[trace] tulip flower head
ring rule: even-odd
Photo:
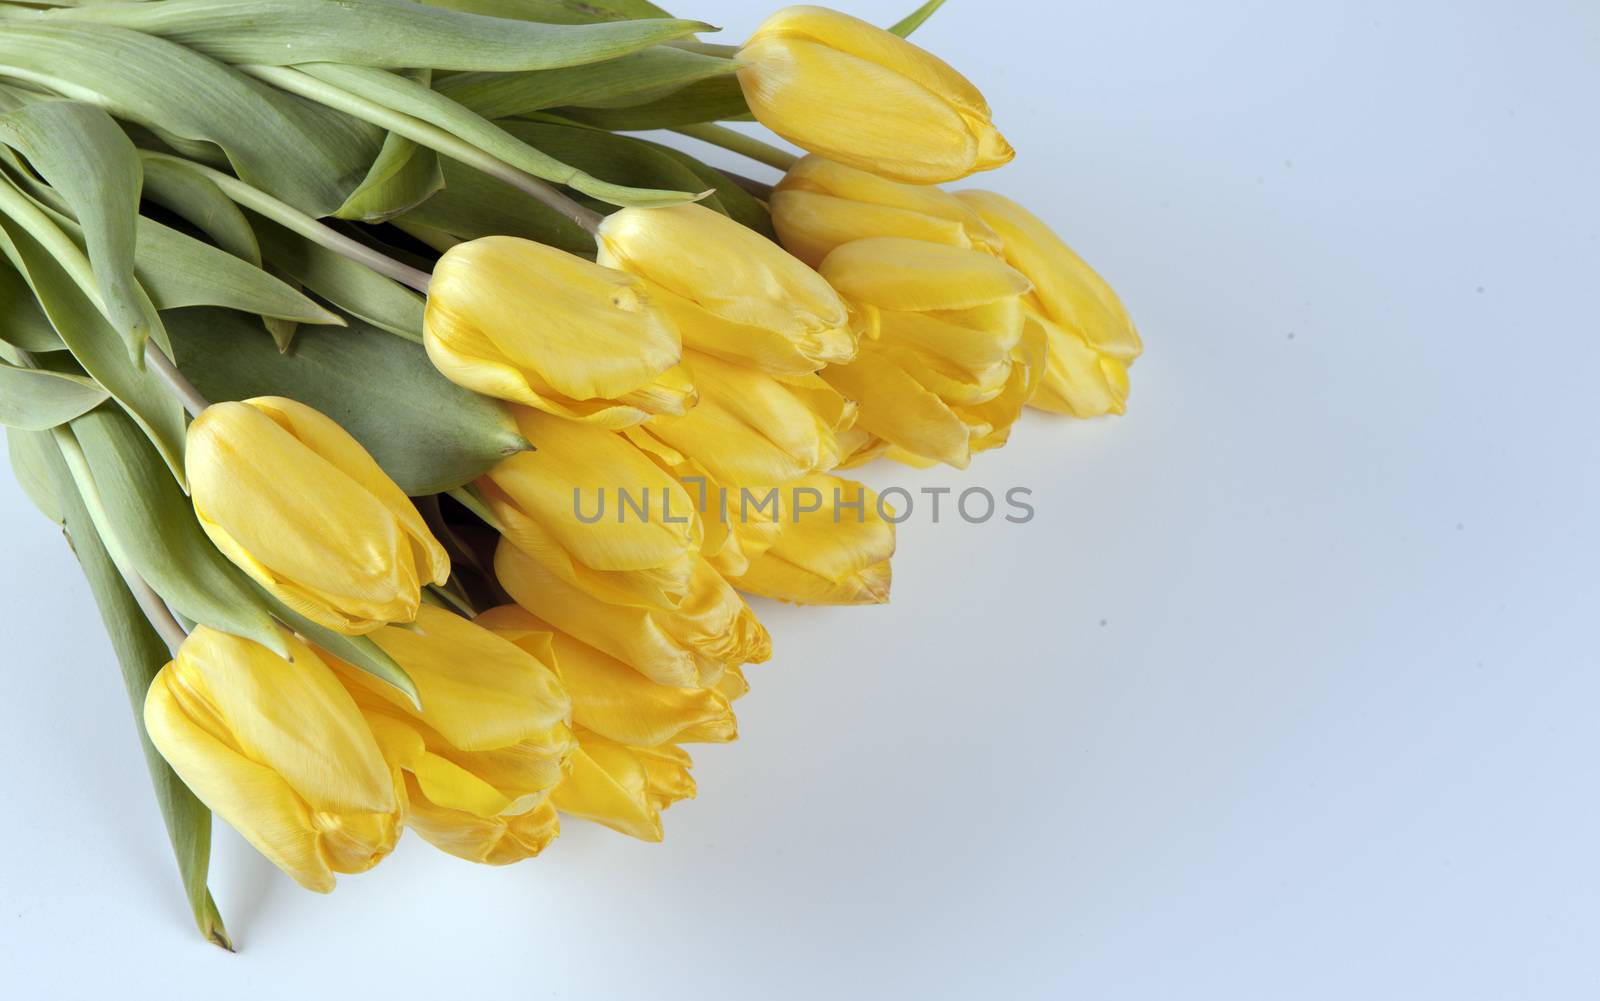
[[[992,192],[961,191],[956,197],[977,212],[1002,236],[1004,259],[1033,282],[1034,292],[1023,301],[1028,322],[1039,327],[1047,343],[1048,361],[1032,405],[1051,411],[1082,417],[1124,412],[1128,389],[1128,368],[1142,351],[1141,341],[1124,306],[1109,285],[1040,220],[1014,201]]]
[[[598,231],[598,263],[636,275],[645,282],[654,301],[673,318],[687,347],[777,375],[806,375],[826,364],[848,360],[855,353],[855,340],[841,298],[814,271],[762,235],[702,205],[687,204],[661,208],[625,208],[605,218]]]
[[[571,702],[551,667],[548,645],[539,657],[469,620],[426,604],[413,627],[388,627],[372,634],[372,639],[406,671],[417,688],[421,709],[388,684],[337,660],[332,662],[391,765],[405,776],[408,793],[407,822],[440,849],[476,861],[500,864],[535,854],[554,836],[553,817],[532,813],[545,806],[575,746],[569,727]]]
[[[922,185],[950,181],[1009,163],[1015,152],[992,124],[990,110],[980,91],[947,64],[908,41],[857,18],[820,7],[798,6],[781,9],[760,25],[738,54],[740,84],[751,112],[765,126],[812,153],[893,179]]]
[[[684,486],[618,433],[520,408],[517,417],[520,431],[539,448],[509,456],[478,481],[481,493],[509,540],[570,584],[604,600],[671,607],[685,596],[702,539],[699,519],[692,516],[696,505]],[[643,502],[652,516],[620,517],[623,492]],[[688,418],[656,418],[673,422]]]
[[[777,537],[732,584],[742,591],[798,604],[858,605],[888,602],[891,578],[890,560],[895,548],[895,526],[880,508],[878,496],[863,484],[820,473],[796,481],[779,492],[784,501],[779,512]]]
[[[771,219],[785,249],[815,268],[836,246],[871,237],[897,237],[1000,253],[1001,238],[974,208],[952,194],[934,186],[901,183],[817,156],[804,157],[788,170],[770,198]]]
[[[410,622],[417,614],[422,583],[444,584],[450,574],[449,559],[409,499],[353,437],[331,419],[306,405],[277,396],[210,405],[190,426],[187,437],[186,469],[197,519],[219,550],[272,594],[309,619],[345,634],[361,634],[392,622]]]
[[[681,349],[678,332],[638,278],[538,243],[506,236],[491,236],[455,245],[435,264],[424,320],[424,345],[435,366],[451,380],[471,390],[613,429],[628,426],[657,413],[681,413],[694,402],[693,390],[678,365]]]
[[[334,874],[367,871],[393,849],[401,830],[401,800],[396,791],[396,778],[356,705],[327,664],[297,637],[285,635],[293,660],[287,662],[259,644],[200,625],[186,638],[174,659],[155,676],[145,698],[144,721],[152,743],[193,792],[278,867],[309,889],[328,893],[335,885]]]
[[[979,250],[895,237],[875,237],[847,243],[829,253],[820,270],[867,322],[857,360],[847,365],[829,367],[820,374],[835,389],[858,404],[857,428],[889,444],[892,456],[917,463],[944,462],[965,469],[972,453],[1001,444],[1037,382],[1043,362],[1042,340],[1027,333],[1021,297],[1032,287],[1025,276],[992,255]],[[875,447],[869,440],[861,446],[869,455]]]

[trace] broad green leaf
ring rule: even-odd
[[[122,412],[104,407],[75,419],[71,426],[91,470],[98,499],[108,523],[99,527],[110,548],[176,611],[188,619],[252,640],[286,657],[289,651],[268,610],[256,599],[246,577],[215,548],[198,523],[191,503],[162,467],[160,459]]]
[[[340,325],[343,320],[267,272],[226,251],[142,216],[139,222],[138,274],[158,308],[163,310],[200,305],[214,305],[302,323]]]
[[[40,369],[24,368],[0,363],[0,424],[24,430],[42,431],[66,422],[87,412],[106,400],[110,396],[105,390],[86,377]]]
[[[942,6],[945,0],[929,0],[886,30],[903,38],[909,36],[918,28]]]
[[[422,202],[442,187],[444,183],[437,153],[391,131],[364,179],[335,213],[335,217],[366,222],[384,221]],[[424,86],[431,84],[432,70],[421,69],[398,72]]]
[[[398,219],[404,223],[418,225],[462,239],[473,239],[490,235],[509,235],[544,243],[577,254],[593,257],[596,251],[594,238],[571,220],[504,182],[454,161],[446,160],[442,163],[446,183],[444,189]]]
[[[9,458],[17,482],[38,510],[54,523],[61,524],[64,518],[61,503],[56,491],[54,463],[61,461],[50,435],[45,432],[26,431],[7,427],[6,432]]]
[[[491,157],[551,183],[564,185],[594,197],[618,205],[652,206],[676,204],[694,199],[683,192],[632,188],[603,181],[518,140],[503,129],[438,92],[411,79],[379,69],[330,63],[311,63],[297,67],[300,73],[333,89],[341,97],[384,109],[430,126]],[[264,68],[259,75],[282,85],[290,85],[292,71],[267,72]],[[441,147],[440,151],[452,156],[451,151]]]
[[[471,481],[507,456],[528,448],[505,405],[456,386],[437,372],[420,346],[355,320],[348,328],[309,327],[300,332],[290,353],[281,355],[244,314],[212,309],[171,311],[166,317],[182,371],[211,399],[244,399],[268,394],[294,398],[327,414],[352,434],[408,495],[439,493]]]
[[[731,61],[667,46],[660,46],[602,63],[558,69],[511,74],[491,73],[456,74],[439,82],[435,89],[487,119],[510,117],[564,105],[592,106],[621,99],[632,105],[662,97],[692,83],[733,73],[737,66]]]
[[[640,131],[724,120],[749,120],[749,111],[736,77],[718,76],[688,85],[664,97],[625,107],[592,108],[568,107],[559,110],[563,116],[602,128],[621,131]]]
[[[492,16],[555,24],[584,24],[605,21],[671,17],[666,11],[644,0],[425,0],[430,6]]]
[[[182,482],[186,424],[181,406],[151,372],[136,367],[119,336],[55,258],[50,255],[31,234],[4,216],[0,216],[0,249],[26,281],[60,338],[90,377],[105,389],[138,423],[161,454],[174,476]]]
[[[300,236],[262,217],[255,217],[261,243],[270,261],[307,288],[345,312],[390,333],[419,342],[422,337],[425,302],[422,296],[359,263]]]
[[[380,149],[384,133],[372,126],[262,85],[236,70],[162,38],[83,20],[66,20],[63,16],[85,14],[91,9],[40,12],[5,7],[0,30],[0,73],[100,106],[118,118],[150,128],[186,156],[205,159],[209,143],[221,148],[241,179],[318,217],[335,211],[365,175]],[[166,1],[148,6],[157,13],[170,6]]]
[[[185,169],[168,161],[142,157],[145,198],[175,213],[211,238],[220,248],[256,266],[261,264],[261,254],[253,231],[242,210],[207,177],[195,170]]]
[[[404,669],[367,636],[349,636],[338,633],[306,618],[275,599],[258,587],[259,594],[273,604],[276,614],[296,632],[302,635],[315,646],[393,686],[405,694],[416,704],[420,705],[420,699],[414,684]]]
[[[82,227],[87,253],[108,319],[138,355],[150,333],[142,297],[134,285],[133,262],[142,172],[135,146],[104,110],[86,103],[56,100],[29,103],[0,116],[0,142],[22,153],[36,172],[60,195]]]
[[[44,24],[106,24],[158,35],[224,62],[287,65],[321,61],[379,67],[424,67],[447,70],[529,70],[596,62],[711,28],[701,22],[664,19],[574,25],[544,24],[447,10],[398,0],[163,0],[159,3],[112,3],[34,14]]]
[[[8,264],[0,261],[0,339],[17,348],[32,352],[44,352],[61,350],[65,347],[34,297],[32,291],[22,276]]]
[[[122,673],[139,740],[197,928],[207,940],[223,948],[233,949],[223,921],[207,886],[211,836],[211,814],[169,766],[150,741],[143,723],[143,705],[150,682],[170,658],[169,650],[148,621],[121,576],[99,536],[55,446],[44,432],[21,432],[33,440],[27,448],[48,462],[54,494],[60,498],[67,532],[99,609]]]

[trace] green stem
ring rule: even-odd
[[[799,156],[729,128],[711,123],[680,126],[671,130],[678,133],[742,155],[782,171],[787,171],[799,160]]]
[[[142,158],[170,164],[199,173],[214,183],[232,201],[264,216],[317,244],[364,265],[383,275],[420,292],[427,292],[430,276],[338,232],[291,205],[228,174],[195,162],[171,155],[141,150]]]
[[[155,373],[178,399],[190,416],[197,416],[211,404],[180,371],[153,340],[147,340],[144,352],[147,370]]]
[[[504,528],[482,499],[473,492],[470,487],[462,487],[449,490],[447,494],[465,507],[491,528],[504,535]]]
[[[442,128],[367,99],[293,68],[247,64],[236,68],[281,89],[362,120],[413,141],[502,181],[527,194],[568,218],[592,235],[604,217],[560,193],[554,186],[487,153]]]

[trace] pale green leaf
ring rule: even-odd
[[[287,657],[288,648],[265,606],[257,600],[247,578],[215,548],[198,523],[191,503],[162,467],[159,457],[122,412],[104,407],[73,420],[71,427],[88,463],[107,524],[98,526],[110,547],[176,611],[188,619],[251,640]]]
[[[32,291],[21,275],[8,264],[0,260],[0,340],[20,349],[32,352],[62,351],[65,347],[34,297]]]
[[[929,0],[887,29],[892,33],[903,38],[909,36],[918,28],[942,6],[945,0]]]
[[[263,250],[272,264],[339,309],[390,333],[421,342],[425,301],[420,295],[358,262],[310,241],[258,215],[255,220]]]
[[[267,394],[294,398],[327,414],[354,436],[407,494],[418,495],[441,492],[471,481],[509,455],[527,448],[506,405],[455,386],[433,367],[421,346],[354,320],[348,328],[309,327],[300,332],[290,353],[281,355],[244,315],[210,308],[170,312],[166,317],[182,371],[211,399],[243,399]]]
[[[144,198],[178,215],[204,233],[222,249],[256,266],[261,264],[261,254],[253,231],[243,212],[207,177],[195,170],[182,168],[168,161],[143,157]]]
[[[618,101],[633,105],[662,97],[692,83],[733,73],[736,69],[734,62],[665,45],[600,63],[568,68],[511,74],[501,73],[471,73],[452,75],[439,82],[435,89],[487,119],[500,119],[565,105],[592,106]]]
[[[164,0],[158,3],[112,3],[33,14],[42,23],[111,25],[158,35],[224,62],[287,65],[321,61],[381,67],[424,67],[446,70],[519,70],[542,69],[600,61],[710,28],[701,22],[658,19],[590,24],[546,24],[453,11],[397,0]]]
[[[49,433],[28,431],[7,427],[6,432],[9,458],[17,482],[38,510],[54,523],[61,524],[64,517],[55,482],[54,463],[61,461]]]
[[[0,424],[24,430],[42,431],[66,422],[91,410],[110,397],[105,390],[86,377],[40,369],[23,368],[0,362]]]

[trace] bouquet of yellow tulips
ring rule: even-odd
[[[946,63],[905,40],[940,4],[933,0],[887,30],[821,7],[781,9],[738,48],[698,40],[710,28],[642,0],[178,0],[0,2],[0,405],[15,473],[40,510],[63,527],[83,567],[118,656],[185,889],[203,935],[230,944],[206,881],[213,811],[304,887],[321,891],[382,861],[405,829],[461,859],[500,865],[536,856],[559,835],[559,814],[659,841],[664,808],[695,793],[686,744],[734,740],[745,665],[768,660],[772,643],[743,594],[805,605],[887,602],[895,515],[872,490],[837,473],[877,457],[966,467],[974,453],[1002,445],[1026,404],[1081,418],[1122,412],[1140,341],[1113,291],[1039,220],[1001,194],[936,188],[1013,158],[980,92]],[[782,172],[772,183],[714,169],[672,144],[629,134],[664,129]],[[753,120],[807,152],[801,157],[724,123]]]

